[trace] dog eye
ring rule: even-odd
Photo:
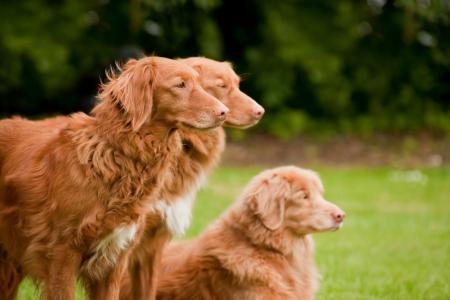
[[[219,84],[218,87],[223,88],[227,88],[227,85],[223,84]]]
[[[175,87],[180,88],[185,88],[186,86],[185,82],[183,81],[182,81],[176,85],[175,86]]]

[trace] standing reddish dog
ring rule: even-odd
[[[210,170],[216,165],[224,148],[225,136],[222,127],[207,132],[203,131],[192,132],[180,129],[180,134],[183,141],[183,152],[172,168],[172,176],[167,178],[160,195],[161,200],[157,205],[154,213],[150,213],[147,217],[147,227],[143,238],[132,255],[130,263],[130,277],[124,277],[123,287],[121,291],[121,299],[137,300],[142,299],[148,300],[155,298],[155,288],[158,277],[158,270],[161,257],[161,252],[166,242],[171,239],[173,235],[181,235],[190,224],[191,212],[196,193]],[[230,109],[224,125],[232,127],[246,128],[255,124],[260,120],[265,110],[252,99],[239,90],[240,79],[235,73],[228,62],[221,62],[199,57],[180,60],[197,70],[202,87],[209,93],[217,98]]]
[[[43,286],[43,296],[47,299],[74,300],[74,289],[77,276],[86,284],[91,299],[118,300],[121,277],[127,266],[128,256],[143,232],[145,218],[154,201],[159,198],[159,190],[181,150],[181,140],[176,128],[196,128],[209,129],[222,125],[228,110],[223,104],[203,90],[198,81],[198,72],[179,61],[156,57],[148,57],[129,61],[120,75],[111,77],[98,96],[100,102],[89,115],[78,113],[67,119],[61,118],[46,122],[34,122],[18,118],[0,121],[0,277],[0,299],[13,299],[22,278],[27,275]],[[59,119],[64,121],[63,128],[48,128]]]

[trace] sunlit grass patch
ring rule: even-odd
[[[315,235],[316,245],[316,258],[322,277],[321,288],[317,299],[322,300],[380,299],[405,300],[423,299],[432,300],[450,299],[450,169],[445,168],[408,171],[385,168],[368,169],[364,168],[322,168],[317,170],[321,174],[326,190],[326,198],[335,203],[345,210],[348,216],[342,229],[337,232]],[[220,168],[213,173],[206,188],[200,192],[194,210],[193,223],[187,235],[188,238],[194,237],[223,212],[237,196],[251,177],[258,173],[259,168]],[[30,282],[25,282],[21,288],[19,299],[37,299]]]

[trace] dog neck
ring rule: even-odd
[[[151,118],[137,131],[133,130],[131,123],[120,105],[110,99],[106,99],[101,102],[92,110],[91,114],[96,121],[95,124],[95,129],[96,134],[107,140],[111,145],[120,144],[121,147],[124,140],[129,140],[131,146],[136,145],[136,150],[141,153],[145,152],[143,147],[145,147],[145,141],[140,141],[147,139],[164,142],[176,131],[175,125],[167,123],[162,119]],[[154,144],[150,147],[154,148]]]
[[[183,154],[187,156],[191,160],[203,165],[205,169],[211,169],[217,164],[220,157],[223,152],[225,145],[225,133],[223,127],[219,127],[214,129],[205,131],[180,129],[180,134],[183,145]]]
[[[179,130],[183,148],[181,154],[171,167],[172,171],[165,179],[164,184],[159,195],[159,201],[152,207],[156,210],[156,214],[161,216],[160,224],[154,226],[168,226],[172,235],[182,236],[191,223],[191,212],[196,194],[206,183],[206,176],[217,163],[224,149],[225,139],[224,131],[221,127],[207,131],[195,131],[183,129]],[[153,212],[147,218],[152,219]]]
[[[113,103],[105,102],[98,105],[89,116],[82,114],[74,114],[70,124],[64,133],[75,146],[78,160],[85,169],[87,177],[102,181],[105,187],[106,194],[116,194],[115,198],[136,199],[147,196],[161,186],[162,181],[160,177],[181,152],[181,141],[177,130],[161,122],[151,120],[135,133],[123,117],[123,113]]]

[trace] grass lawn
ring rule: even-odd
[[[331,300],[336,299],[347,300],[356,299],[367,300],[374,299],[411,300],[418,299],[435,300],[450,299],[450,169],[445,168],[416,171],[402,171],[386,168],[371,169],[363,168],[319,168],[326,190],[326,197],[337,204],[346,211],[347,217],[344,227],[338,232],[315,235],[317,252],[316,260],[322,275],[321,288],[317,299]],[[194,221],[187,237],[193,237],[203,230],[206,225],[222,213],[250,178],[260,170],[255,168],[221,168],[212,175],[208,187],[199,194],[194,213]],[[20,290],[19,299],[36,299],[34,290],[29,282],[25,282]]]

